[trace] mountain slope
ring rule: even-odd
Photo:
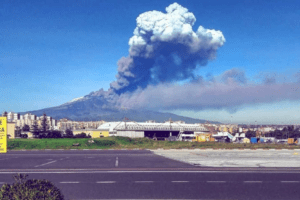
[[[87,96],[80,98],[74,100],[56,107],[52,107],[39,110],[31,111],[27,111],[38,116],[42,116],[44,112],[48,116],[50,116],[57,120],[60,119],[65,118],[76,121],[96,121],[100,120],[109,121],[122,121],[125,117],[132,121],[138,121],[140,122],[150,120],[154,120],[157,122],[163,122],[171,118],[174,122],[175,121],[181,120],[187,123],[203,123],[207,120],[203,120],[186,117],[181,116],[170,113],[165,113],[153,111],[145,110],[129,110],[117,108],[110,106],[106,98],[102,96],[91,96],[87,95]]]

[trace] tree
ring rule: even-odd
[[[16,126],[15,131],[15,137],[21,137],[21,130],[19,126]]]
[[[31,130],[30,130],[33,134],[34,135],[39,135],[39,131],[40,133],[37,122],[38,121],[34,120],[32,125],[31,126]]]
[[[48,129],[49,129],[47,121],[47,117],[45,113],[44,113],[41,120],[41,125],[42,129],[41,127],[41,133],[47,133]]]
[[[254,131],[247,131],[245,135],[246,137],[250,139],[252,137],[256,137],[256,132]]]
[[[87,136],[86,133],[83,132],[74,136],[77,138],[91,138],[91,136]]]
[[[66,131],[66,133],[65,137],[68,138],[73,138],[74,136],[73,132],[69,129],[66,129],[65,133]]]
[[[26,132],[29,131],[30,131],[30,126],[26,124],[22,127],[22,131]]]
[[[5,111],[2,115],[3,117],[7,117],[8,113]]]

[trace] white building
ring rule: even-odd
[[[109,131],[110,135],[121,136],[131,137],[135,138],[137,137],[162,138],[167,138],[171,136],[178,136],[181,134],[189,134],[194,135],[194,132],[205,132],[209,131],[202,125],[194,124],[182,124],[168,121],[164,123],[138,122],[109,122],[105,123],[98,127],[98,129],[104,129]]]
[[[7,115],[7,120],[10,122],[15,122],[20,119],[20,114],[12,112],[8,112]]]

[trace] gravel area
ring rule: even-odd
[[[158,155],[168,158],[187,163],[197,166],[210,167],[300,167],[300,150],[152,150],[152,152]]]

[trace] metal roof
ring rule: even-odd
[[[208,131],[206,128],[200,125],[196,124],[180,124],[172,122],[160,123],[155,123],[135,122],[110,122],[102,125],[97,128],[100,129],[107,128],[112,131],[123,130],[127,130],[154,131]]]

